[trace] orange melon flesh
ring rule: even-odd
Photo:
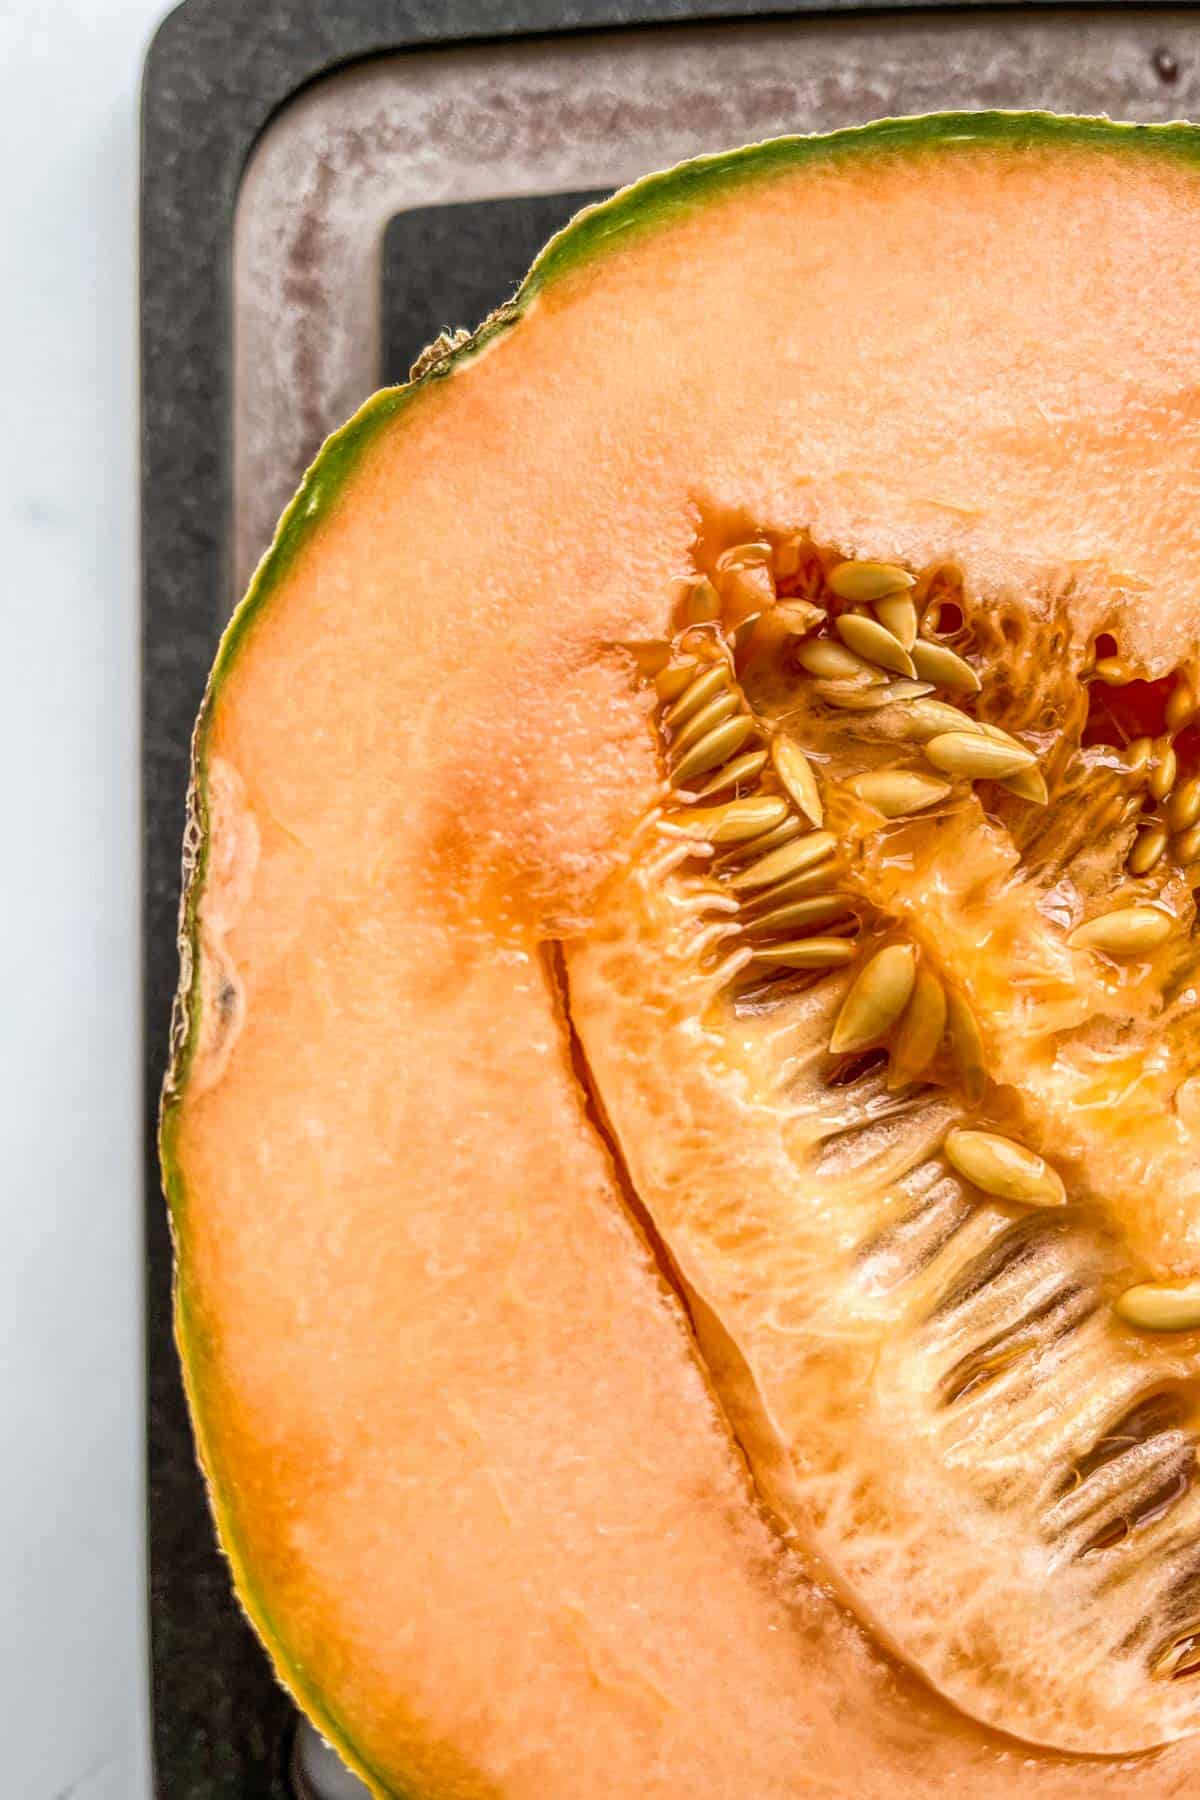
[[[660,781],[646,699],[622,643],[663,634],[667,592],[705,536],[806,525],[816,538],[918,565],[952,555],[997,597],[1069,573],[1079,614],[1097,624],[1120,595],[1123,654],[1154,676],[1191,655],[1200,620],[1194,320],[1200,315],[1199,165],[1193,133],[981,115],[766,146],[643,184],[558,239],[506,316],[413,388],[378,397],[315,467],[222,648],[196,739],[197,862],[185,915],[185,1004],[162,1138],[178,1248],[178,1326],[202,1458],[241,1595],[291,1689],[382,1796],[935,1794],[956,1780],[972,1795],[1184,1794],[1200,1774],[1190,1740],[1128,1763],[1038,1753],[967,1720],[887,1657],[832,1596],[810,1546],[780,1538],[760,1508],[677,1299],[646,1246],[579,1081],[546,944],[583,942]],[[1200,1230],[1191,1196],[1160,1195],[1153,1222],[1168,1267],[1188,1267]]]

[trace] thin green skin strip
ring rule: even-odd
[[[181,934],[192,946],[192,980],[185,1004],[187,1023],[164,1089],[159,1138],[164,1187],[176,1242],[176,1330],[190,1406],[220,1537],[231,1563],[239,1595],[280,1673],[324,1735],[383,1800],[418,1800],[384,1784],[381,1777],[365,1766],[323,1698],[310,1690],[254,1590],[231,1517],[221,1505],[201,1424],[202,1408],[188,1353],[187,1303],[182,1272],[185,1195],[181,1170],[174,1154],[177,1112],[198,1035],[201,995],[197,924],[208,859],[207,741],[214,700],[254,622],[341,494],[343,487],[378,436],[435,386],[458,372],[519,321],[543,291],[629,239],[745,183],[788,173],[803,165],[860,156],[1009,146],[1015,150],[1055,147],[1146,153],[1200,162],[1200,127],[1184,123],[1141,125],[1039,112],[940,113],[884,120],[822,136],[792,136],[693,160],[641,179],[609,200],[581,211],[542,251],[513,299],[415,381],[374,394],[325,444],[307,472],[222,639],[206,689],[192,745],[192,797],[199,839],[195,863],[186,875]]]

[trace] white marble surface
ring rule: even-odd
[[[136,148],[140,63],[164,0],[7,0],[0,10],[0,501],[3,546],[4,694],[0,723],[4,877],[0,945],[0,1218],[0,1721],[0,1793],[15,1800],[142,1800],[149,1790],[144,1615],[139,1141],[136,452]]]

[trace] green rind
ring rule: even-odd
[[[277,1672],[318,1727],[381,1800],[413,1800],[366,1766],[322,1696],[309,1688],[257,1595],[239,1550],[235,1523],[222,1505],[201,1423],[202,1410],[190,1352],[180,1243],[186,1196],[174,1149],[176,1113],[198,1035],[201,990],[197,924],[208,858],[207,740],[215,699],[251,629],[311,536],[328,516],[348,479],[378,435],[441,382],[454,376],[521,320],[545,291],[625,242],[745,183],[784,175],[805,164],[853,157],[1008,146],[1021,150],[1054,146],[1163,155],[1200,163],[1200,127],[1181,122],[1148,126],[1047,112],[935,113],[883,120],[821,136],[790,136],[692,160],[644,178],[580,213],[544,247],[513,299],[488,318],[471,337],[432,363],[415,381],[376,393],[323,445],[290,505],[219,645],[193,736],[188,824],[193,853],[185,858],[179,937],[190,979],[178,998],[172,1057],[161,1108],[159,1142],[165,1194],[176,1239],[176,1332],[192,1418],[218,1530],[242,1604],[271,1655]]]

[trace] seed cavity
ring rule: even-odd
[[[1124,1322],[1141,1331],[1160,1333],[1192,1331],[1200,1329],[1200,1281],[1176,1285],[1138,1284],[1128,1289],[1114,1301],[1114,1310]]]
[[[981,1130],[956,1129],[948,1133],[943,1149],[945,1156],[955,1170],[983,1192],[1014,1203],[1033,1206],[1062,1206],[1066,1201],[1065,1186],[1060,1176],[1040,1155],[1009,1137]]]
[[[916,977],[916,950],[912,944],[895,943],[886,946],[871,957],[852,984],[843,1001],[828,1046],[833,1054],[842,1054],[866,1049],[888,1034],[901,1017],[912,995]]]

